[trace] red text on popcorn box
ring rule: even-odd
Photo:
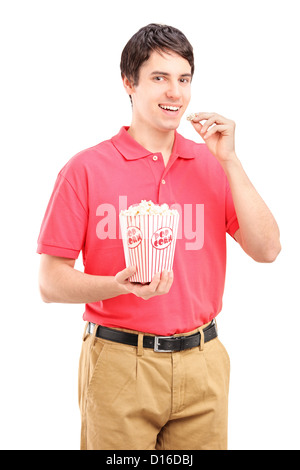
[[[164,249],[168,247],[171,243],[173,239],[173,232],[171,228],[167,227],[163,227],[154,232],[151,239],[152,246],[157,249]]]
[[[143,237],[142,238],[142,233],[140,229],[137,227],[131,226],[127,228],[127,241],[128,247],[132,249],[137,247],[141,242]]]

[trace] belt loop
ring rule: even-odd
[[[99,326],[100,325],[94,324],[94,326],[91,336],[92,336],[91,345],[92,346],[96,345],[95,344],[95,341],[97,330]]]
[[[139,332],[138,334],[138,338],[137,353],[138,356],[143,356],[144,351],[143,348],[143,335],[144,337],[143,333]]]
[[[198,328],[198,331],[200,335],[200,339],[199,350],[202,351],[204,350],[204,336],[203,327]]]
[[[216,318],[215,317],[212,321],[215,326],[217,334],[218,334],[218,330]]]
[[[85,341],[88,335],[87,331],[88,325],[89,327],[89,322],[87,321],[85,325],[84,331],[82,339],[82,341]]]

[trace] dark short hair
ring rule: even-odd
[[[173,52],[179,55],[188,61],[191,67],[191,73],[194,74],[194,60],[193,49],[186,37],[181,31],[174,27],[166,25],[152,23],[142,28],[133,35],[124,48],[122,52],[120,65],[122,78],[126,77],[133,82],[134,86],[138,84],[139,76],[139,71],[142,64],[149,59],[150,55],[153,51],[168,53]]]

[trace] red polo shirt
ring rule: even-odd
[[[232,236],[239,227],[228,182],[222,168],[204,144],[198,144],[186,139],[176,132],[172,155],[166,168],[161,153],[154,154],[139,145],[127,132],[128,127],[123,127],[118,134],[111,139],[78,153],[60,171],[44,217],[38,241],[38,252],[58,256],[76,259],[82,250],[85,273],[97,275],[114,275],[126,267],[119,225],[119,211],[147,199],[159,204],[165,203],[179,210],[181,216],[174,262],[174,281],[169,293],[146,301],[130,294],[86,305],[83,319],[106,326],[125,328],[161,335],[170,335],[192,330],[213,319],[221,311],[226,267],[226,232]]]

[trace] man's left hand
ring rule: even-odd
[[[208,148],[221,164],[225,163],[229,160],[236,158],[235,151],[235,122],[224,117],[216,113],[198,112],[195,115],[191,121],[195,129],[204,140]]]

